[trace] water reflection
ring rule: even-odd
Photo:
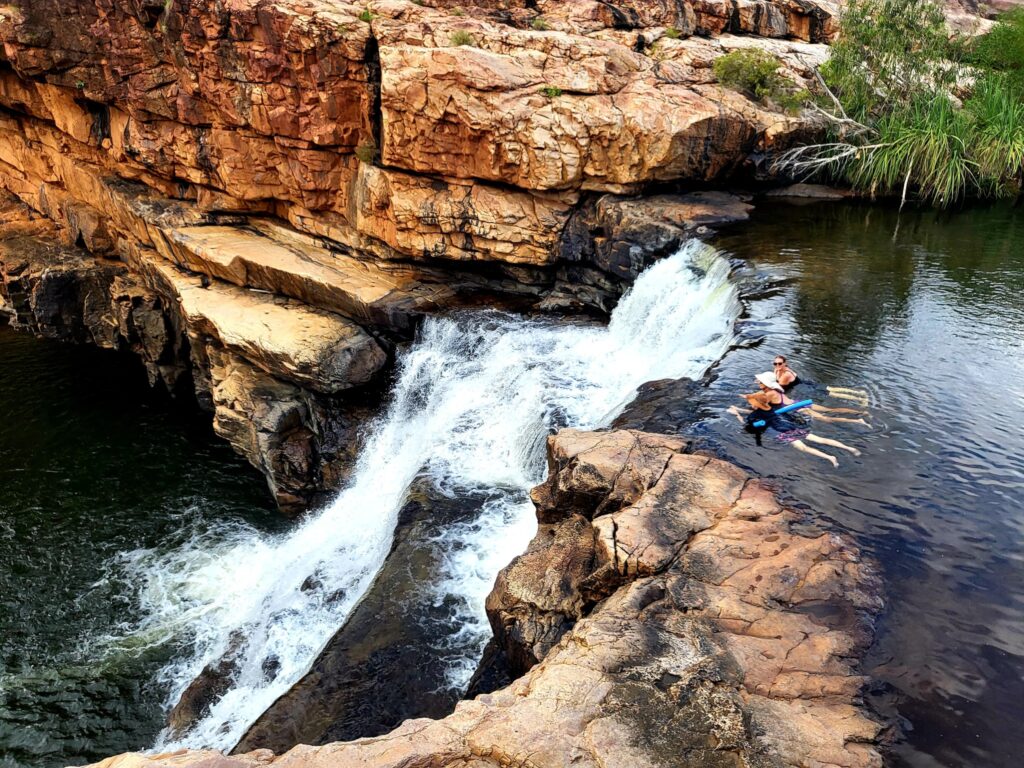
[[[893,764],[912,766],[1017,766],[1024,749],[1024,592],[1024,434],[1020,419],[1024,396],[1024,229],[1020,215],[1006,207],[953,214],[909,213],[856,205],[819,205],[806,207],[761,207],[753,223],[720,241],[745,264],[740,275],[750,283],[783,281],[781,289],[752,304],[746,333],[767,338],[764,345],[730,354],[711,390],[718,406],[732,405],[754,372],[768,368],[774,352],[787,354],[801,375],[830,385],[865,386],[872,394],[872,429],[817,424],[814,432],[850,443],[865,451],[860,459],[841,455],[839,470],[766,441],[761,450],[729,420],[717,418],[696,429],[756,472],[780,476],[792,494],[855,535],[885,569],[889,605],[866,671],[900,692],[899,711],[914,727],[894,750]]]

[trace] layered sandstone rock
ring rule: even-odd
[[[411,720],[385,736],[316,747],[300,745],[277,757],[266,749],[230,757],[208,752],[119,756],[97,764],[103,768],[174,768],[204,765],[240,768],[268,765],[310,768],[456,768],[519,765],[531,768],[667,766],[881,766],[873,741],[880,729],[859,707],[860,678],[854,662],[870,636],[871,618],[879,606],[873,574],[848,540],[830,533],[796,532],[797,513],[781,506],[767,487],[726,462],[686,453],[682,439],[630,431],[593,433],[565,430],[549,440],[550,477],[534,494],[541,524],[531,550],[505,569],[488,604],[500,639],[534,658],[526,674],[506,688],[459,704],[444,720]]]
[[[141,181],[160,196],[193,201],[199,210],[276,214],[304,231],[378,258],[550,265],[560,260],[559,236],[582,190],[632,191],[649,182],[719,179],[813,128],[806,118],[776,113],[714,83],[709,63],[737,40],[769,45],[798,83],[823,56],[824,46],[747,37],[743,34],[827,40],[832,9],[827,3],[761,2],[723,6],[636,2],[551,4],[523,17],[484,2],[465,16],[400,0],[358,4],[277,0],[236,0],[215,11],[207,2],[40,1],[0,7],[0,60],[0,104],[21,117],[2,126],[9,145],[1,150],[0,179],[31,205],[60,219],[66,205],[98,206],[84,184],[61,181],[63,199],[50,201],[39,189],[69,175],[59,157],[96,175]],[[558,13],[591,15],[603,8],[589,27],[562,23],[557,32],[526,28],[540,13],[558,27]],[[664,36],[664,27],[674,25],[680,40]],[[49,167],[25,159],[44,153]],[[18,150],[16,136],[29,141],[29,152]],[[687,36],[731,32],[718,39]]]
[[[48,337],[135,352],[144,363],[152,383],[162,382],[172,391],[191,378],[199,402],[214,413],[214,429],[266,476],[272,494],[284,510],[299,511],[317,494],[337,486],[355,451],[352,411],[331,400],[332,394],[368,383],[387,359],[379,343],[349,319],[291,300],[183,273],[151,249],[135,244],[127,262],[94,255],[74,244],[62,244],[54,222],[36,216],[21,203],[5,197],[0,204],[0,293],[14,326]]]
[[[15,273],[44,274],[25,265],[8,270],[12,296],[38,296],[33,315],[20,304],[26,327],[71,339],[136,350],[153,380],[173,385],[188,372],[205,407],[253,417],[253,435],[280,420],[255,418],[252,396],[213,396],[218,384],[207,347],[229,352],[309,401],[371,382],[392,342],[409,338],[422,314],[465,303],[471,295],[515,294],[548,311],[606,311],[640,270],[704,225],[743,218],[743,204],[724,196],[629,198],[617,194],[652,182],[710,180],[732,172],[813,127],[805,118],[778,114],[714,83],[710,65],[718,55],[761,39],[728,34],[714,39],[691,37],[678,12],[700,25],[702,9],[624,2],[604,22],[552,32],[530,27],[538,11],[483,4],[466,16],[399,0],[382,0],[365,7],[342,3],[238,0],[214,9],[208,3],[88,0],[0,5],[0,186],[58,225],[47,237],[65,247],[62,270],[18,283]],[[236,448],[266,472],[280,500],[305,498],[321,481],[298,482],[307,469],[276,473],[268,442],[224,427]],[[824,55],[822,45],[776,40],[767,42],[797,81]],[[320,431],[308,425],[312,455],[333,454]],[[594,15],[588,3],[576,2],[571,13]],[[728,30],[750,32],[754,27],[730,20]],[[59,261],[51,242],[39,258]],[[663,33],[670,16],[682,37]],[[537,9],[557,20],[554,7]],[[473,45],[453,45],[459,34]]]
[[[290,300],[208,281],[184,273],[169,264],[154,259],[143,262],[143,274],[151,286],[163,295],[175,297],[191,336],[212,338],[221,346],[237,352],[269,373],[317,391],[330,394],[369,382],[386,361],[386,355],[377,342],[358,326],[342,317]]]
[[[705,180],[723,177],[760,143],[784,143],[787,134],[805,128],[802,120],[764,111],[733,91],[714,86],[702,91],[680,78],[677,70],[662,71],[658,61],[621,43],[600,38],[517,30],[459,17],[446,17],[400,0],[374,4],[382,16],[371,24],[379,41],[382,70],[383,162],[427,174],[449,166],[460,176],[509,183],[532,190],[585,189],[624,191],[646,182],[680,179]],[[453,45],[451,40],[469,40],[469,44]]]

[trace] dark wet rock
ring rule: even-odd
[[[771,190],[764,194],[768,197],[791,199],[818,200],[839,200],[846,199],[852,196],[852,191],[818,184],[797,183]]]
[[[567,630],[583,615],[586,604],[581,585],[594,569],[594,538],[590,522],[582,516],[574,515],[557,524],[541,525],[527,552],[517,557],[500,572],[486,605],[497,645],[507,659],[514,675],[522,674],[545,656]]]
[[[195,722],[207,714],[210,708],[230,687],[238,666],[237,654],[245,639],[237,632],[232,635],[228,643],[228,649],[221,658],[207,665],[185,690],[168,716],[168,728],[173,735],[180,736]]]
[[[536,494],[545,502],[545,518],[527,557],[551,555],[551,575],[529,564],[540,584],[517,584],[515,574],[524,569],[522,558],[510,566],[495,588],[504,593],[491,602],[512,619],[505,635],[515,637],[513,625],[540,605],[574,605],[584,563],[614,572],[619,581],[603,600],[585,607],[553,646],[545,632],[543,658],[509,686],[460,703],[446,719],[411,719],[386,735],[320,746],[296,746],[270,762],[281,768],[428,768],[492,768],[517,764],[537,768],[667,766],[771,768],[817,766],[881,768],[876,742],[882,727],[866,715],[859,695],[865,681],[856,664],[870,638],[873,617],[880,608],[877,577],[848,538],[800,524],[798,513],[781,505],[767,486],[727,462],[683,452],[687,444],[677,438],[622,430],[598,433],[564,430],[550,439],[551,475],[547,490]],[[169,756],[123,755],[100,764],[107,768],[172,768],[205,764],[211,753],[196,752]],[[267,751],[234,755],[232,768],[267,765]],[[568,525],[557,545],[546,544],[559,524]],[[518,602],[525,610],[519,615],[507,610]],[[554,500],[567,502],[560,517]],[[557,570],[569,563],[565,579]],[[529,625],[519,635],[529,641]]]
[[[647,383],[638,388],[635,398],[614,421],[612,426],[617,429],[631,429],[668,435],[679,434],[705,414],[707,407],[706,382],[683,379],[667,379]]]
[[[409,717],[444,716],[463,693],[448,686],[445,664],[438,658],[446,639],[458,631],[445,604],[436,605],[423,586],[435,582],[444,565],[439,548],[423,543],[443,536],[443,530],[478,507],[472,500],[460,502],[437,494],[424,484],[414,489],[400,516],[392,549],[379,576],[347,620],[314,661],[308,673],[251,725],[233,752],[240,753],[264,747],[281,753],[297,743],[320,744],[385,733]]]
[[[722,192],[696,192],[687,194],[628,198],[609,195],[591,199],[578,207],[565,226],[560,245],[562,259],[566,264],[560,267],[554,289],[541,305],[548,309],[578,309],[592,305],[609,312],[615,300],[642,271],[655,261],[678,250],[685,241],[696,235],[706,235],[715,227],[746,220],[752,208],[745,198]]]
[[[472,699],[482,694],[491,693],[512,683],[514,679],[511,664],[507,656],[496,641],[492,638],[485,647],[477,668],[467,687],[465,698]]]

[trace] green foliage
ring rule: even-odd
[[[543,17],[539,16],[532,20],[531,26],[534,30],[541,31],[546,31],[550,29],[550,26],[546,20]]]
[[[977,163],[971,159],[969,149],[971,127],[969,118],[947,98],[923,98],[914,101],[907,109],[892,112],[882,117],[877,124],[879,148],[863,153],[851,167],[850,178],[855,186],[872,192],[900,190],[912,180],[924,199],[943,207],[960,200],[968,189],[976,188],[978,183]]]
[[[86,85],[84,81],[80,80],[76,81],[76,88],[79,90],[84,90]]]
[[[800,109],[813,100],[813,96],[807,88],[799,89],[792,87],[788,87],[778,91],[771,97],[771,101],[778,105],[784,111],[791,114],[798,113]]]
[[[541,89],[541,93],[548,97],[549,99],[553,99],[561,96],[563,92],[561,88],[554,86],[547,86]]]
[[[992,30],[987,34],[979,37],[972,41],[968,48],[968,61],[974,66],[987,71],[1004,73],[1008,79],[1008,84],[1015,87],[1024,98],[1024,7],[1002,15]]]
[[[358,19],[366,23],[370,23],[375,16],[368,7],[360,13]]]
[[[959,74],[958,60],[960,56],[958,41],[948,39],[942,7],[933,0],[849,0],[841,17],[839,36],[832,48],[830,61],[821,69],[826,82],[840,98],[848,114],[856,120],[865,120],[890,110],[893,104],[906,104],[925,93],[947,93]]]
[[[1019,8],[1002,15],[995,26],[989,33],[979,37],[970,44],[970,62],[989,69],[1001,71],[1018,70],[1024,68],[1024,8]]]
[[[461,17],[465,15],[465,12],[460,8],[455,8],[450,11],[451,15]]]
[[[826,169],[844,178],[857,188],[873,194],[899,194],[904,200],[911,193],[934,206],[949,206],[969,196],[994,197],[1021,194],[1024,176],[1024,12],[1009,13],[989,34],[972,41],[947,37],[939,0],[849,0],[842,17],[840,35],[822,75],[840,106],[834,142],[794,151],[791,167],[814,172]]]
[[[743,91],[760,99],[769,95],[778,85],[778,70],[780,63],[777,59],[761,49],[751,48],[737,50],[724,55],[714,61],[713,70],[716,77],[725,86]]]
[[[458,30],[453,32],[450,38],[450,42],[452,46],[475,46],[476,44],[474,39],[468,31],[464,30]]]
[[[762,49],[749,48],[733,51],[716,59],[713,64],[713,70],[719,82],[727,87],[740,91],[762,102],[770,102],[788,111],[797,110],[809,97],[807,90],[798,90],[793,82],[778,71],[781,64],[779,60]]]
[[[664,36],[671,39],[679,39],[681,36],[681,32],[676,28],[671,26],[666,28],[664,32]]]
[[[368,141],[359,145],[355,151],[355,155],[360,162],[368,164],[373,164],[378,159],[378,149],[376,145],[373,141]]]
[[[997,196],[1019,193],[1024,183],[1024,99],[1020,98],[1019,85],[1007,73],[991,73],[978,80],[971,96],[963,107],[972,119],[974,130],[971,140],[971,152],[978,165],[982,186],[981,193]]]

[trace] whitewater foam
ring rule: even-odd
[[[498,570],[525,548],[536,527],[528,490],[544,478],[544,440],[554,427],[592,428],[607,424],[628,403],[638,385],[650,380],[699,376],[726,351],[740,307],[723,258],[696,240],[644,272],[620,302],[607,327],[581,326],[483,311],[426,319],[415,343],[398,357],[395,383],[387,410],[373,423],[351,479],[332,504],[286,534],[273,536],[242,528],[209,531],[172,552],[140,551],[126,555],[125,564],[139,581],[144,621],[130,635],[154,642],[187,642],[189,650],[162,670],[171,706],[203,668],[230,653],[238,665],[230,688],[198,723],[184,734],[161,733],[155,748],[200,747],[231,748],[262,712],[300,678],[373,581],[387,556],[407,489],[417,477],[449,496],[487,492],[474,521],[457,525],[445,537],[446,576],[431,587],[436,600],[451,601],[463,626],[449,656],[451,685],[464,686],[489,633],[483,603]]]

